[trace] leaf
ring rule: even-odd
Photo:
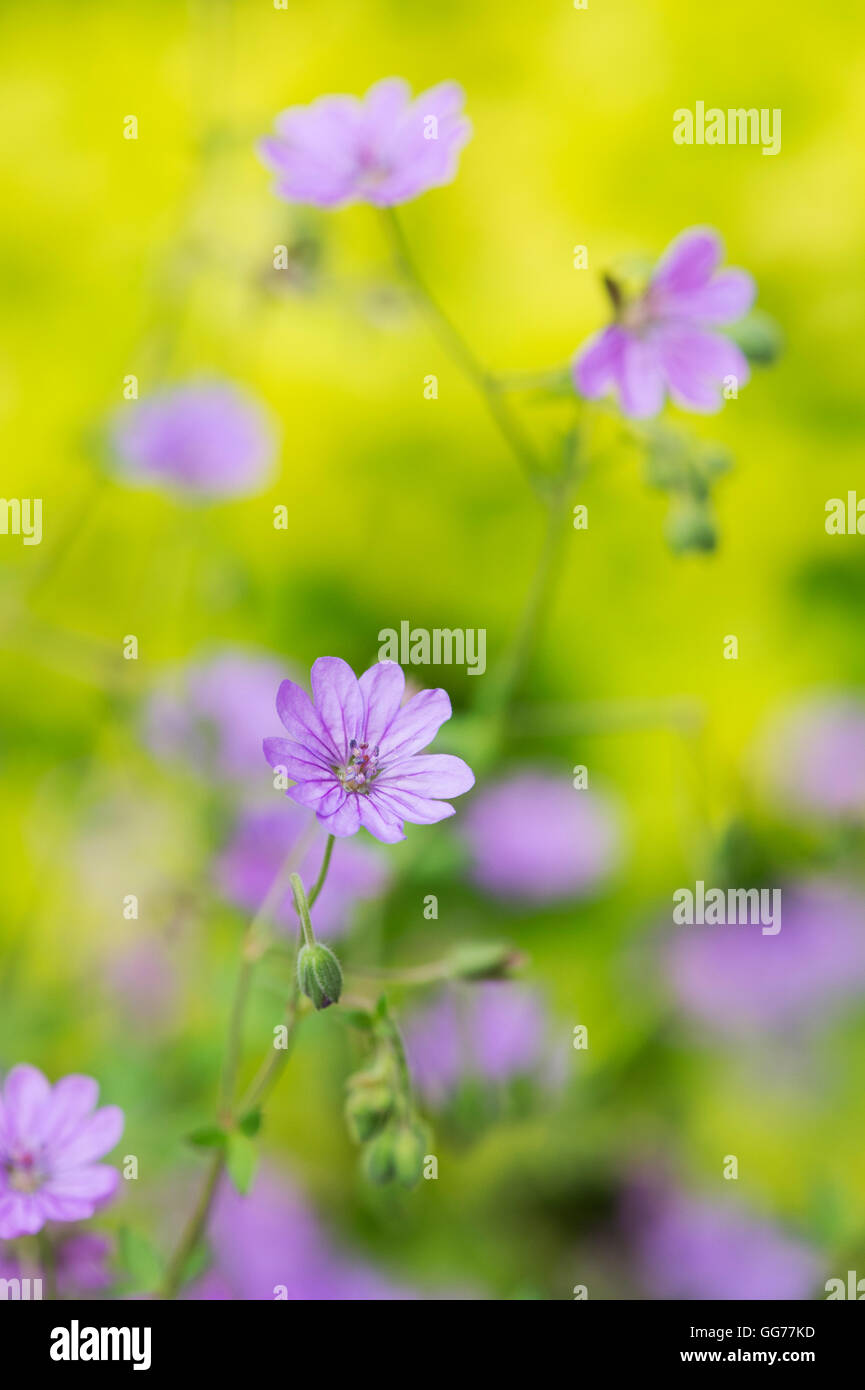
[[[118,1236],[119,1258],[121,1266],[128,1275],[136,1292],[153,1292],[159,1287],[163,1276],[163,1262],[161,1256],[149,1242],[137,1232],[127,1227],[121,1227]]]
[[[246,1195],[251,1188],[256,1171],[258,1158],[257,1150],[251,1139],[239,1130],[234,1130],[228,1137],[226,1156],[226,1164],[229,1176],[236,1190],[242,1195]]]
[[[227,1132],[217,1126],[205,1126],[191,1132],[187,1137],[187,1142],[197,1147],[210,1148],[224,1146],[228,1137]]]

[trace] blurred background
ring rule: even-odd
[[[347,973],[434,961],[460,941],[507,941],[527,958],[517,981],[391,992],[439,1171],[412,1191],[367,1182],[342,1114],[347,1078],[363,1060],[339,1009],[306,1019],[261,1133],[262,1170],[249,1198],[223,1194],[196,1297],[372,1297],[591,1298],[822,1297],[825,1280],[865,1266],[861,1072],[865,1061],[865,656],[860,638],[865,569],[860,537],[826,535],[824,505],[860,482],[864,88],[858,7],[733,1],[716,13],[678,0],[588,5],[408,6],[401,0],[272,5],[266,0],[8,3],[0,11],[2,154],[2,495],[43,498],[43,544],[2,535],[0,1071],[27,1060],[51,1077],[86,1071],[127,1117],[119,1154],[138,1157],[139,1175],[93,1223],[113,1263],[89,1287],[146,1288],[148,1276],[113,1256],[122,1227],[166,1253],[205,1163],[182,1137],[211,1118],[241,933],[295,824],[256,749],[279,729],[272,701],[282,676],[304,681],[317,655],[342,655],[359,673],[376,660],[383,627],[487,629],[487,675],[454,666],[406,671],[416,683],[447,688],[456,714],[435,745],[477,761],[478,782],[451,820],[384,847],[361,836],[337,846],[328,916]],[[364,204],[331,215],[279,202],[253,147],[284,107],[396,74],[420,91],[447,77],[463,84],[474,129],[455,181],[406,207],[402,222],[427,279],[491,369],[538,371],[563,363],[608,314],[599,275],[620,256],[656,256],[684,226],[712,224],[759,285],[759,305],[783,327],[785,352],[718,415],[687,423],[734,460],[715,492],[716,553],[674,555],[664,534],[668,500],[650,482],[641,450],[609,428],[566,508],[559,575],[502,736],[491,754],[477,705],[512,643],[543,540],[544,514],[473,394],[397,281],[378,217]],[[252,495],[208,502],[168,486],[132,487],[116,464],[116,423],[131,374],[143,398],[196,380],[231,382],[260,416],[273,464]],[[695,881],[784,888],[784,925],[778,937],[672,926],[672,892]],[[782,149],[674,146],[672,111],[695,104],[782,109]],[[285,975],[264,967],[252,997],[242,1078],[251,1076],[281,1014]],[[563,403],[526,394],[516,408],[539,449],[551,449]],[[588,506],[588,530],[569,527],[574,503]],[[439,399],[423,398],[426,375],[439,376]]]

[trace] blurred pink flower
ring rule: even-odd
[[[865,814],[865,701],[851,694],[829,693],[808,698],[779,714],[762,730],[754,749],[755,761],[765,775],[771,797],[782,811],[838,818],[863,818]]]
[[[471,799],[462,820],[462,831],[474,861],[470,876],[479,887],[496,898],[537,902],[561,900],[590,893],[616,864],[621,847],[617,820],[607,802],[595,792],[574,789],[568,779],[532,768],[478,791]]]
[[[99,1085],[89,1077],[69,1074],[52,1087],[40,1071],[30,1065],[18,1065],[8,1072],[0,1101],[0,1237],[7,1239],[38,1232],[47,1221],[77,1221],[90,1218],[98,1207],[114,1194],[119,1180],[118,1169],[95,1162],[117,1144],[123,1128],[123,1112],[114,1105],[95,1110]]]
[[[455,177],[460,151],[471,135],[471,126],[461,113],[465,94],[455,82],[443,82],[412,99],[407,83],[398,77],[377,82],[362,100],[352,96],[328,95],[308,105],[288,107],[276,119],[276,134],[260,140],[258,147],[263,162],[276,174],[275,193],[286,200],[333,209],[361,200],[383,208],[403,203],[432,188],[449,183]]]
[[[724,249],[715,230],[695,227],[680,234],[667,249],[642,295],[617,305],[616,321],[590,338],[579,351],[572,367],[577,392],[591,400],[616,391],[623,414],[637,419],[658,415],[667,393],[683,409],[712,413],[722,405],[721,388],[724,378],[732,375],[741,387],[750,377],[748,362],[736,344],[714,331],[714,326],[735,321],[749,310],[756,294],[753,279],[740,269],[718,270]]]

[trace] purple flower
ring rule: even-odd
[[[298,686],[286,679],[279,688],[275,707],[290,738],[265,738],[264,753],[272,767],[283,767],[295,784],[285,794],[292,800],[313,810],[328,833],[340,837],[356,834],[361,825],[384,844],[404,840],[403,822],[433,824],[454,814],[454,807],[439,798],[462,794],[474,784],[474,775],[462,759],[451,755],[418,755],[452,713],[449,698],[442,689],[423,690],[402,706],[405,678],[402,669],[394,662],[379,662],[357,679],[345,661],[324,656],[313,663],[311,678],[314,701]]]
[[[410,89],[401,78],[389,78],[376,83],[362,100],[352,96],[324,96],[306,106],[291,106],[276,118],[276,135],[260,140],[258,148],[264,163],[276,174],[275,193],[286,200],[331,209],[361,200],[382,208],[403,203],[434,187],[449,183],[456,175],[459,153],[471,134],[470,124],[461,114],[465,94],[455,82],[443,82],[411,100]]]
[[[311,1209],[294,1187],[264,1171],[257,1179],[253,1191],[244,1198],[226,1184],[218,1196],[211,1225],[211,1241],[215,1264],[186,1295],[194,1301],[233,1300],[256,1301],[284,1298],[290,1301],[375,1300],[409,1299],[417,1296],[392,1284],[370,1266],[337,1250],[325,1235]]]
[[[314,836],[297,869],[308,893],[320,869],[327,836],[304,809],[281,800],[277,806],[249,808],[242,813],[231,840],[216,863],[216,878],[222,891],[228,899],[249,913],[257,911],[267,894],[286,855],[308,828],[314,827]],[[318,934],[336,938],[350,927],[353,908],[358,900],[373,898],[385,888],[389,878],[388,867],[376,851],[364,844],[351,842],[335,847],[326,881],[315,904],[315,926]],[[299,926],[292,893],[288,890],[274,915],[277,922],[293,931]]]
[[[58,1292],[65,1297],[85,1294],[107,1288],[112,1282],[109,1260],[113,1248],[109,1239],[94,1232],[80,1232],[59,1243],[56,1252],[56,1276]]]
[[[122,474],[137,484],[173,487],[187,494],[205,497],[228,497],[254,494],[264,487],[272,471],[276,453],[276,432],[271,418],[258,401],[230,382],[205,381],[169,389],[121,408],[116,414],[111,438]]]
[[[822,1272],[817,1252],[768,1223],[739,1208],[732,1200],[708,1202],[676,1190],[643,1184],[630,1193],[626,1206],[638,1276],[648,1292],[659,1300],[804,1300],[812,1297]]]
[[[78,1221],[92,1217],[96,1207],[112,1196],[120,1179],[117,1169],[94,1162],[116,1145],[123,1128],[123,1114],[116,1105],[95,1110],[99,1087],[93,1079],[80,1075],[67,1075],[52,1087],[38,1069],[27,1065],[18,1065],[8,1072],[0,1101],[0,1237],[8,1239],[40,1231],[46,1221]]]
[[[818,880],[781,889],[781,930],[775,935],[763,935],[759,925],[698,925],[678,927],[668,949],[667,973],[680,1007],[703,1024],[725,1034],[757,1033],[801,1027],[807,1019],[834,1015],[843,1004],[865,994],[865,899],[842,884]]]
[[[488,981],[458,992],[449,989],[407,1019],[404,1028],[405,1046],[413,1081],[429,1103],[440,1104],[467,1078],[479,1078],[491,1084],[547,1071],[547,1017],[538,994],[524,986],[504,981]]]
[[[722,403],[720,389],[726,376],[734,376],[739,387],[749,381],[748,360],[731,340],[713,331],[713,326],[735,321],[750,309],[755,293],[754,281],[742,269],[717,270],[724,251],[719,236],[711,229],[694,228],[681,233],[667,249],[644,292],[639,297],[616,305],[616,322],[591,337],[575,356],[573,373],[576,390],[587,399],[596,399],[615,389],[624,415],[636,418],[652,417],[661,410],[666,393],[683,409],[705,412],[717,411]]]
[[[574,789],[569,781],[541,770],[518,771],[511,777],[474,795],[466,811],[462,827],[474,861],[471,878],[485,891],[498,898],[538,902],[558,900],[587,893],[613,868],[619,853],[619,832],[611,807],[595,793]]]
[[[774,722],[762,737],[757,755],[766,772],[772,798],[781,808],[836,818],[862,818],[865,813],[865,703],[854,696],[840,693],[811,698],[795,706]]]
[[[203,776],[262,783],[263,771],[261,760],[261,729],[272,719],[273,695],[285,668],[273,657],[228,649],[176,671],[150,699],[145,716],[144,739],[155,754],[169,762],[181,760],[196,767]]]

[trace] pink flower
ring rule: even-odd
[[[615,389],[624,415],[644,419],[658,414],[668,393],[674,403],[689,411],[716,412],[722,404],[721,387],[728,376],[736,377],[737,387],[747,383],[750,374],[746,358],[735,343],[712,330],[714,326],[735,321],[750,309],[756,290],[751,276],[739,269],[717,270],[723,254],[721,239],[712,229],[695,228],[681,233],[668,247],[643,294],[628,302],[617,303],[616,322],[592,336],[579,351],[573,363],[573,378],[578,393],[593,400]]]
[[[92,1216],[97,1207],[114,1194],[120,1177],[117,1169],[95,1162],[117,1144],[123,1128],[123,1112],[114,1105],[95,1110],[99,1085],[84,1075],[67,1075],[52,1087],[37,1068],[21,1064],[8,1072],[0,1101],[0,1238],[9,1239],[38,1232],[47,1221],[80,1221]]]
[[[326,95],[309,105],[289,107],[276,118],[276,135],[262,140],[258,147],[262,160],[276,175],[275,193],[284,199],[330,209],[361,200],[382,208],[401,204],[436,186],[446,184],[455,177],[459,153],[471,134],[470,124],[460,113],[465,99],[461,87],[453,82],[442,82],[412,100],[408,86],[401,78],[389,78],[376,83],[362,100],[352,96]]]
[[[442,689],[423,690],[402,706],[406,678],[396,662],[379,662],[358,678],[343,659],[323,656],[314,662],[311,674],[314,703],[300,687],[286,679],[279,688],[275,707],[290,738],[265,738],[263,753],[272,767],[283,767],[295,784],[285,794],[296,803],[313,809],[328,833],[340,837],[352,835],[362,826],[381,842],[394,843],[404,839],[403,822],[433,824],[454,814],[454,808],[441,798],[463,794],[474,784],[474,775],[462,758],[440,754],[418,756],[452,713],[449,698]]]

